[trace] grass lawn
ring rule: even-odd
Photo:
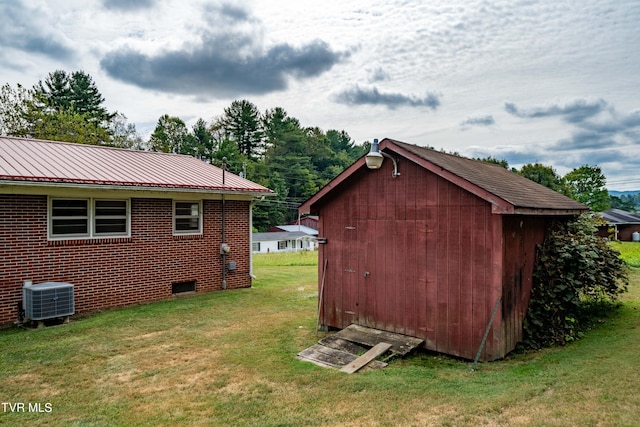
[[[636,242],[624,242],[616,241],[610,243],[610,246],[617,250],[621,253],[623,258],[630,266],[640,268],[640,243]]]
[[[624,306],[598,324],[585,338],[565,347],[524,354],[514,354],[502,361],[480,364],[475,373],[470,373],[470,362],[422,352],[394,361],[385,369],[348,375],[294,359],[297,352],[316,342],[317,264],[314,253],[279,258],[277,254],[256,256],[254,288],[194,295],[142,306],[103,312],[76,319],[69,324],[34,331],[15,328],[0,331],[0,402],[41,404],[41,412],[14,412],[0,406],[0,425],[59,426],[436,426],[638,426],[640,412],[640,269],[632,269],[630,292],[624,296]]]

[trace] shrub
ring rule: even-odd
[[[619,252],[612,248],[602,239],[595,235],[596,228],[591,215],[585,214],[570,222],[554,224],[547,238],[539,248],[534,274],[534,278],[529,306],[524,324],[524,344],[531,349],[554,345],[561,345],[579,338],[591,324],[595,314],[600,310],[608,310],[617,305],[620,294],[627,290],[628,280],[626,263],[619,257]]]

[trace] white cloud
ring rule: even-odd
[[[640,2],[611,0],[585,0],[578,3],[549,0],[366,0],[307,2],[276,0],[201,0],[185,2],[174,0],[72,0],[57,2],[0,1],[0,22],[5,21],[0,39],[0,69],[7,82],[31,86],[56,69],[90,72],[111,109],[121,111],[140,127],[153,126],[161,114],[210,119],[235,99],[248,98],[263,109],[281,106],[305,125],[346,130],[357,142],[384,136],[468,154],[478,150],[494,157],[506,157],[510,163],[541,161],[561,169],[600,162],[611,182],[633,182],[640,189],[640,167],[634,159],[640,158],[640,102],[633,93],[640,84],[640,30]]]

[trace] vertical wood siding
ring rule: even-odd
[[[392,163],[387,161],[379,171],[357,170],[333,197],[323,200],[319,210],[320,219],[319,228],[320,236],[330,239],[320,249],[319,277],[322,277],[325,258],[328,262],[323,294],[321,323],[333,327],[342,328],[354,323],[423,338],[427,349],[471,359],[475,356],[496,301],[503,291],[502,267],[508,251],[502,247],[503,236],[502,216],[491,214],[491,206],[485,201],[413,163],[401,162],[401,177],[391,178]],[[503,317],[502,308],[497,314],[481,360],[491,360],[502,357],[512,348],[510,343],[505,347],[502,330]],[[508,316],[505,322],[513,330],[518,323]],[[511,277],[518,262],[513,262]]]
[[[544,240],[545,218],[526,216],[506,216],[503,220],[504,247],[502,303],[503,341],[507,349],[513,349],[516,343],[522,340],[522,332],[523,322],[528,305],[532,284],[532,277],[535,260],[535,247]]]

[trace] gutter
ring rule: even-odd
[[[193,193],[207,193],[245,195],[253,195],[251,196],[263,195],[267,196],[276,195],[270,190],[255,190],[240,188],[218,187],[194,187],[174,185],[152,185],[141,183],[122,183],[94,181],[81,181],[77,182],[59,181],[21,180],[12,180],[0,179],[0,189],[4,186],[38,187],[61,188],[71,188],[97,190],[99,189],[110,190],[151,191],[178,192]]]

